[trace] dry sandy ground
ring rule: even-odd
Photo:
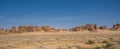
[[[103,40],[104,42],[104,40],[108,42],[109,43],[113,43],[115,47],[111,48],[114,49],[112,48],[116,49],[120,49],[120,31],[105,31],[91,32],[86,31],[82,32],[34,32],[24,33],[16,34],[4,35],[0,35],[0,49],[95,49],[97,47],[101,47],[101,48],[105,46],[106,44],[107,43],[102,43]],[[89,40],[96,42],[93,44],[86,44],[88,41]]]

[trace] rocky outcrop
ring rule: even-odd
[[[112,25],[114,26],[110,29],[116,31],[120,31],[120,24],[118,23],[114,25]]]
[[[102,30],[108,30],[107,26],[105,25],[104,25],[99,28]]]
[[[42,26],[44,27],[40,27],[46,32],[56,32],[57,30],[56,29],[49,26]]]
[[[116,31],[120,31],[120,24],[118,23],[112,26],[114,27],[110,28],[109,28],[105,25],[99,27],[97,24],[89,24],[75,27],[68,29],[62,29],[64,28],[60,29],[56,29],[52,27],[48,26],[35,26],[31,25],[25,26],[21,25],[17,27],[14,26],[9,29],[0,28],[0,34],[2,34],[6,33],[4,34],[9,33],[17,33],[30,32],[61,32],[68,31],[72,32],[81,31],[85,31],[96,32],[98,30],[109,30]]]
[[[95,31],[99,29],[99,27],[95,24],[86,24],[88,25],[83,26],[85,25],[81,26],[80,26],[68,29],[71,31]]]
[[[63,29],[59,29],[56,31],[61,32],[70,31],[66,29],[61,28]]]
[[[27,31],[27,27],[25,26],[19,26],[18,29],[18,33],[28,32]]]
[[[14,26],[8,31],[12,33],[17,33],[18,31],[16,27]]]

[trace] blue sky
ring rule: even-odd
[[[53,27],[60,28],[66,28],[82,25],[91,23],[95,24],[95,23],[99,25],[99,26],[103,25],[107,25],[109,27],[118,22],[119,24],[120,22],[120,0],[0,0],[0,27],[8,28],[12,26],[27,25],[29,24],[41,26],[45,25],[49,25]]]

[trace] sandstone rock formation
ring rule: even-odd
[[[118,23],[114,25],[112,25],[114,26],[110,29],[116,31],[120,31],[120,24]]]
[[[69,31],[73,32],[78,31],[85,31],[96,32],[98,30],[109,30],[116,31],[120,31],[120,24],[118,23],[112,26],[114,27],[110,28],[109,28],[105,25],[104,25],[100,27],[96,24],[89,24],[75,27],[68,29],[62,29],[64,28],[60,29],[56,29],[52,27],[48,26],[35,26],[31,25],[25,26],[22,25],[18,26],[18,28],[14,26],[9,29],[0,28],[0,34],[13,33],[18,33],[31,32],[60,32]]]
[[[34,33],[35,32],[45,32],[42,28],[42,27],[37,26],[34,27],[35,29]]]
[[[69,30],[65,29],[61,28],[63,29],[57,29],[58,32],[64,32]]]
[[[99,28],[102,30],[108,30],[107,26],[105,25],[104,25]]]
[[[12,33],[17,33],[18,32],[16,27],[14,26],[8,31]]]
[[[95,31],[99,29],[99,27],[95,24],[89,24],[81,26],[80,26],[68,29],[71,31]]]
[[[57,30],[56,29],[49,26],[42,26],[44,27],[40,27],[46,32],[56,32]]]
[[[27,30],[26,26],[19,26],[18,29],[19,34],[20,33],[27,32]]]

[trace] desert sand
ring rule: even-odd
[[[120,49],[120,31],[109,31],[101,30],[103,31],[93,32],[86,31],[78,32],[30,32],[26,33],[12,34],[4,35],[0,35],[0,49],[100,49],[98,48],[105,49]],[[108,45],[106,44],[111,45],[107,47],[106,45]],[[93,41],[91,42],[88,41]]]

